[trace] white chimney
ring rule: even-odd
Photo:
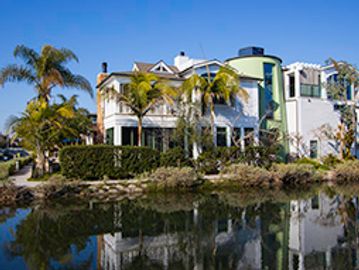
[[[190,66],[191,66],[191,62],[192,62],[190,58],[184,54],[186,53],[182,51],[181,51],[179,55],[177,55],[174,59],[174,65],[181,71],[185,69]]]

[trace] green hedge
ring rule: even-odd
[[[21,168],[26,165],[29,164],[32,160],[32,158],[30,157],[25,157],[21,158],[15,159],[8,161],[4,162],[0,162],[0,179],[5,179],[12,175],[16,172],[16,161],[19,161],[19,167]]]
[[[202,173],[207,174],[215,174],[219,173],[220,169],[232,163],[235,163],[243,159],[243,154],[240,148],[236,147],[215,147],[210,150],[201,153],[196,161],[196,165],[198,170]]]
[[[64,147],[60,152],[60,163],[62,174],[68,178],[75,178],[87,180],[96,180],[103,179],[105,175],[111,179],[131,178],[140,173],[153,170],[159,166],[160,157],[160,153],[156,150],[145,147],[125,146],[93,145],[95,146],[72,146]]]
[[[176,147],[174,148],[169,149],[165,152],[161,153],[160,164],[163,167],[178,167],[191,166],[192,164],[191,160],[190,159],[185,157],[185,153],[183,149],[180,147]]]

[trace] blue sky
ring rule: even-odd
[[[224,59],[235,56],[240,47],[255,45],[264,47],[267,53],[277,55],[283,59],[284,65],[296,61],[303,61],[322,64],[328,57],[345,60],[354,64],[359,64],[358,46],[359,42],[359,24],[358,20],[359,0],[313,0],[291,1],[283,0],[229,1],[145,0],[122,1],[118,0],[53,0],[49,1],[39,0],[0,0],[0,68],[15,61],[12,54],[15,45],[22,44],[40,50],[42,45],[47,44],[72,49],[80,59],[80,64],[71,64],[72,71],[86,76],[95,87],[96,75],[100,69],[101,62],[105,61],[109,62],[109,71],[130,70],[133,61],[157,61],[161,58],[171,64],[175,55],[182,50],[191,56]],[[15,84],[11,83],[0,89],[0,131],[4,129],[4,124],[9,115],[19,114],[25,107],[27,101],[35,95],[33,89],[25,84]],[[80,97],[80,105],[95,113],[95,101],[85,94],[71,90],[61,90],[69,95],[77,93]]]

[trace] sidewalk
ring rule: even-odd
[[[30,182],[26,180],[30,178],[31,178],[32,169],[32,165],[28,165],[24,167],[20,170],[20,171],[10,177],[9,177],[11,181],[13,181],[16,186],[35,187],[42,183],[40,182]]]

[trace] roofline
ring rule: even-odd
[[[135,72],[130,71],[133,74],[121,72],[112,72],[95,87],[98,88],[99,88],[103,86],[111,77],[116,76],[131,77]],[[147,72],[155,75],[159,78],[168,80],[179,81],[184,81],[184,79],[182,78],[168,78],[155,74],[156,73]]]
[[[237,56],[226,59],[224,62],[227,62],[233,60],[245,58],[256,57],[265,57],[272,58],[277,60],[281,63],[282,63],[282,59],[276,56],[272,55],[246,55],[242,56]]]
[[[261,78],[254,77],[246,75],[240,75],[239,73],[239,76],[241,79],[248,80],[263,81],[263,79]]]
[[[221,66],[224,66],[224,64],[219,60],[215,58],[215,59],[208,60],[204,60],[204,61],[193,65],[179,72],[179,74],[182,74],[188,71],[189,70],[199,66],[209,64],[211,62],[216,62],[220,63]]]

